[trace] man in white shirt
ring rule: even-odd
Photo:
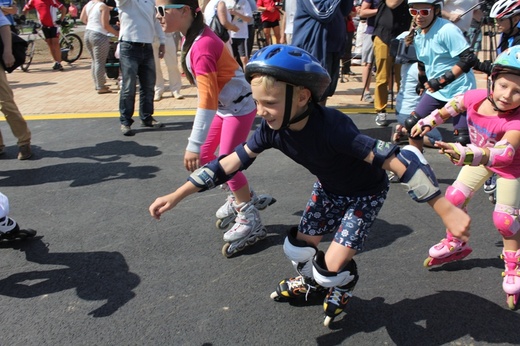
[[[447,19],[454,23],[458,27],[459,27],[466,37],[468,32],[470,29],[473,16],[473,12],[478,9],[478,6],[474,8],[473,7],[478,4],[479,0],[445,0],[443,8],[442,13],[443,18]]]
[[[116,0],[121,25],[119,34],[120,66],[122,77],[122,87],[120,93],[119,107],[120,111],[121,132],[126,136],[135,135],[130,125],[134,122],[132,118],[135,106],[136,85],[138,77],[140,90],[139,115],[142,127],[159,128],[165,126],[153,118],[154,107],[153,103],[156,74],[152,43],[156,32],[163,32],[159,22],[155,17],[155,1]],[[163,34],[159,48],[159,57],[163,58],[165,50]]]

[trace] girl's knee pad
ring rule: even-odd
[[[496,204],[495,209],[493,213],[493,221],[495,226],[501,234],[505,237],[510,237],[515,235],[520,229],[520,224],[518,220],[518,215],[519,209],[514,208],[514,207],[501,204]]]

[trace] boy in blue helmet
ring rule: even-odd
[[[260,153],[269,148],[277,148],[318,177],[298,227],[289,230],[283,246],[285,254],[292,262],[300,276],[281,281],[271,298],[276,299],[290,299],[317,291],[328,291],[324,304],[326,326],[345,308],[358,279],[357,267],[353,257],[362,247],[368,232],[384,202],[389,186],[385,169],[394,171],[415,201],[429,203],[441,217],[447,227],[451,227],[463,238],[468,236],[470,218],[441,196],[436,179],[421,153],[410,145],[403,148],[362,135],[351,119],[337,110],[320,106],[318,102],[330,82],[329,75],[316,59],[302,49],[284,45],[271,45],[257,52],[246,66],[245,74],[252,87],[253,94],[262,123],[245,144],[238,146],[232,154],[215,160],[191,174],[189,181],[172,193],[156,199],[149,208],[151,215],[158,219],[166,211],[174,207],[188,195],[215,187],[232,176],[235,172],[249,167]],[[324,234],[336,233],[326,253],[316,249]]]

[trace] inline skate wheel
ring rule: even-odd
[[[278,291],[275,291],[271,293],[270,298],[274,300],[278,300],[280,298],[277,292]]]
[[[423,263],[424,268],[425,267],[429,267],[432,266],[431,261],[432,261],[432,257],[429,257],[425,259]]]
[[[218,219],[216,222],[216,228],[222,230],[226,229],[227,225],[228,224],[224,224],[224,220],[222,219]]]
[[[507,297],[507,302],[509,309],[514,310],[516,309],[516,307],[518,299],[518,295],[510,294],[508,294]]]
[[[323,323],[325,327],[329,327],[334,318],[329,316],[325,316],[324,323]]]
[[[493,204],[496,204],[496,200],[494,195],[492,194],[493,195],[489,195],[489,198],[488,196],[490,202]]]
[[[225,243],[222,249],[222,253],[224,257],[229,258],[234,254],[233,252],[231,253],[228,252],[229,249],[231,244],[229,243]]]

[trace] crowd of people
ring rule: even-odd
[[[491,218],[503,239],[504,287],[510,308],[515,308],[520,294],[520,156],[515,156],[520,143],[520,23],[520,0],[497,0],[484,15],[494,20],[501,35],[494,60],[479,60],[474,44],[473,20],[483,15],[476,0],[287,0],[279,3],[273,0],[212,0],[202,3],[196,0],[159,0],[147,2],[116,0],[115,4],[92,0],[81,10],[80,20],[86,24],[85,40],[92,59],[92,78],[98,95],[113,92],[106,84],[105,64],[112,43],[116,42],[121,75],[119,101],[121,134],[128,136],[136,134],[132,129],[137,84],[139,88],[139,115],[141,126],[159,129],[165,125],[154,118],[154,102],[160,102],[166,89],[160,63],[162,58],[167,66],[170,92],[174,98],[181,99],[182,80],[177,54],[185,81],[197,88],[197,108],[183,161],[190,178],[173,193],[157,198],[148,209],[155,219],[193,193],[221,186],[229,191],[225,203],[215,212],[218,218],[234,217],[235,224],[223,235],[227,257],[267,236],[258,210],[274,202],[274,198],[258,198],[243,173],[265,149],[276,148],[317,176],[299,225],[288,230],[283,249],[299,275],[281,281],[271,296],[275,299],[295,299],[323,293],[326,326],[345,309],[360,275],[353,257],[364,245],[371,227],[386,199],[390,178],[403,184],[413,200],[429,204],[446,225],[446,238],[431,247],[425,266],[438,265],[467,257],[472,251],[468,244],[470,218],[464,207],[491,176],[496,175],[496,204]],[[363,102],[374,103],[375,124],[382,127],[390,125],[389,104],[395,101],[397,122],[390,139],[375,139],[362,134],[350,118],[326,106],[327,98],[335,94],[340,73],[351,74],[354,20],[359,23],[356,38],[361,47]],[[31,134],[16,105],[4,73],[0,73],[1,109],[18,141],[20,160],[29,159]],[[30,0],[22,11],[37,9],[57,71],[63,69],[54,47],[58,32],[54,7],[65,17],[66,9],[56,0]],[[424,147],[433,147],[463,169],[442,197],[434,172],[423,155]],[[267,46],[252,54],[252,33],[256,29],[264,32]],[[10,8],[0,15],[0,38],[8,41]],[[477,90],[474,69],[490,75],[488,89]],[[449,119],[454,124],[453,136],[444,139],[435,127]],[[209,28],[215,18],[230,34],[224,39]],[[335,234],[326,252],[318,251],[318,245],[325,234]],[[13,63],[12,53],[7,48],[2,55],[4,67]],[[248,139],[256,114],[263,118],[260,125]],[[261,28],[254,26],[254,12],[260,12]],[[373,73],[375,77],[373,92],[370,86]],[[111,17],[117,7],[117,22]],[[0,135],[0,156],[4,146]]]

